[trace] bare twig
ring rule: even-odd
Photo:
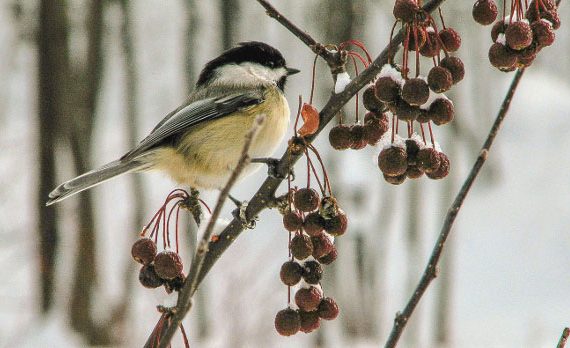
[[[556,347],[557,348],[564,348],[570,335],[570,328],[566,327],[563,331],[559,341]]]
[[[199,282],[198,277],[204,264],[205,257],[208,252],[210,244],[210,240],[216,223],[221,212],[224,204],[227,199],[231,189],[234,185],[245,167],[250,163],[249,150],[252,142],[266,118],[260,115],[255,121],[252,127],[246,135],[240,159],[237,164],[226,184],[220,193],[218,200],[199,243],[187,278],[182,288],[179,293],[176,309],[173,313],[171,320],[165,325],[172,329],[166,330],[161,336],[159,348],[165,348],[169,346],[173,335],[177,328],[181,326],[182,319],[191,308],[192,304],[191,300]]]
[[[371,82],[381,70],[382,66],[388,62],[389,54],[395,54],[397,48],[403,40],[403,35],[400,31],[369,66],[364,70],[347,85],[343,92],[333,95],[320,112],[320,122],[319,129],[312,135],[304,139],[310,144],[349,100],[360,90]],[[220,234],[218,240],[208,246],[208,250],[204,256],[204,260],[197,275],[197,281],[194,291],[220,257],[241,233],[245,228],[239,219],[234,218]],[[255,216],[265,209],[275,206],[275,192],[283,180],[269,175],[249,202],[245,212],[247,220]],[[183,295],[187,305],[183,301],[181,292],[176,310],[176,320],[164,323],[161,343],[161,347],[166,347],[177,327],[177,320],[181,320],[184,315],[179,313],[187,313],[193,293]],[[256,0],[275,18],[297,37],[309,38],[317,44],[310,36],[295,26],[281,14],[266,1],[262,0]],[[289,169],[297,162],[300,157],[287,151],[281,158],[277,166],[277,170],[283,178],[289,173]],[[440,6],[445,0],[431,0],[424,5],[423,9],[427,12],[432,12]],[[334,68],[328,61],[332,74],[336,74]],[[306,43],[312,51],[312,45],[302,39]],[[149,347],[150,339],[145,347]],[[326,46],[318,44],[322,47]]]
[[[449,235],[454,222],[463,203],[472,185],[479,173],[488,156],[489,151],[496,136],[506,116],[513,97],[519,83],[524,73],[524,69],[517,70],[517,72],[504,99],[500,110],[476,161],[447,213],[444,223],[429,260],[420,281],[402,312],[397,313],[390,335],[385,345],[386,348],[391,347],[395,347],[409,319],[431,282],[437,275],[437,267],[446,241]]]

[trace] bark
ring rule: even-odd
[[[68,34],[66,7],[64,0],[41,0],[40,5],[38,39],[39,57],[38,82],[39,112],[38,116],[39,132],[38,144],[39,148],[39,160],[38,177],[39,187],[36,205],[38,210],[39,264],[41,310],[44,314],[50,309],[53,303],[54,283],[59,236],[56,220],[56,210],[52,207],[46,209],[45,205],[49,192],[56,186],[55,175],[54,151],[58,134],[59,115],[64,115],[66,111],[67,99],[66,91],[69,73],[67,40]]]
[[[224,50],[231,48],[236,42],[236,34],[238,30],[239,21],[240,15],[240,7],[239,0],[221,0],[220,4],[222,27],[222,41]]]
[[[197,78],[198,71],[195,67],[195,60],[198,29],[200,24],[197,4],[195,0],[187,0],[185,1],[187,16],[186,37],[184,38],[185,50],[185,64],[186,82],[189,93],[194,89],[194,85]]]

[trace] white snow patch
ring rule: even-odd
[[[335,94],[339,94],[339,93],[343,92],[347,85],[351,82],[351,78],[347,72],[342,72],[337,75],[334,91]]]
[[[390,64],[385,64],[382,68],[378,77],[386,77],[386,76],[391,78],[395,81],[402,85],[404,84],[404,80],[402,77],[400,72]]]
[[[438,99],[444,99],[449,100],[449,99],[445,94],[441,93],[436,93],[434,92],[430,89],[428,100],[423,104],[420,107],[420,109],[425,110],[429,110],[430,107],[433,102]]]
[[[502,33],[497,36],[497,40],[494,42],[499,43],[503,45],[506,45],[506,41],[505,34]]]

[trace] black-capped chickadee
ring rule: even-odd
[[[164,171],[177,182],[191,187],[210,189],[221,188],[226,182],[240,158],[246,135],[258,115],[265,115],[265,120],[250,146],[250,156],[254,158],[271,156],[289,128],[290,109],[283,93],[287,77],[300,71],[288,67],[281,53],[276,49],[262,42],[245,42],[229,50],[207,63],[201,72],[194,91],[185,103],[170,113],[133,149],[117,160],[107,164],[100,168],[81,175],[60,185],[49,194],[48,206],[74,194],[90,188],[123,173],[156,170]],[[242,172],[242,176],[251,173],[256,166],[251,165]]]

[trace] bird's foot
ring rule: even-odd
[[[286,179],[290,175],[294,180],[294,175],[293,168],[289,168],[288,172],[284,173],[280,170],[279,166],[280,160],[275,158],[255,158],[250,161],[253,163],[265,163],[268,167],[268,175],[273,178],[280,179]]]

